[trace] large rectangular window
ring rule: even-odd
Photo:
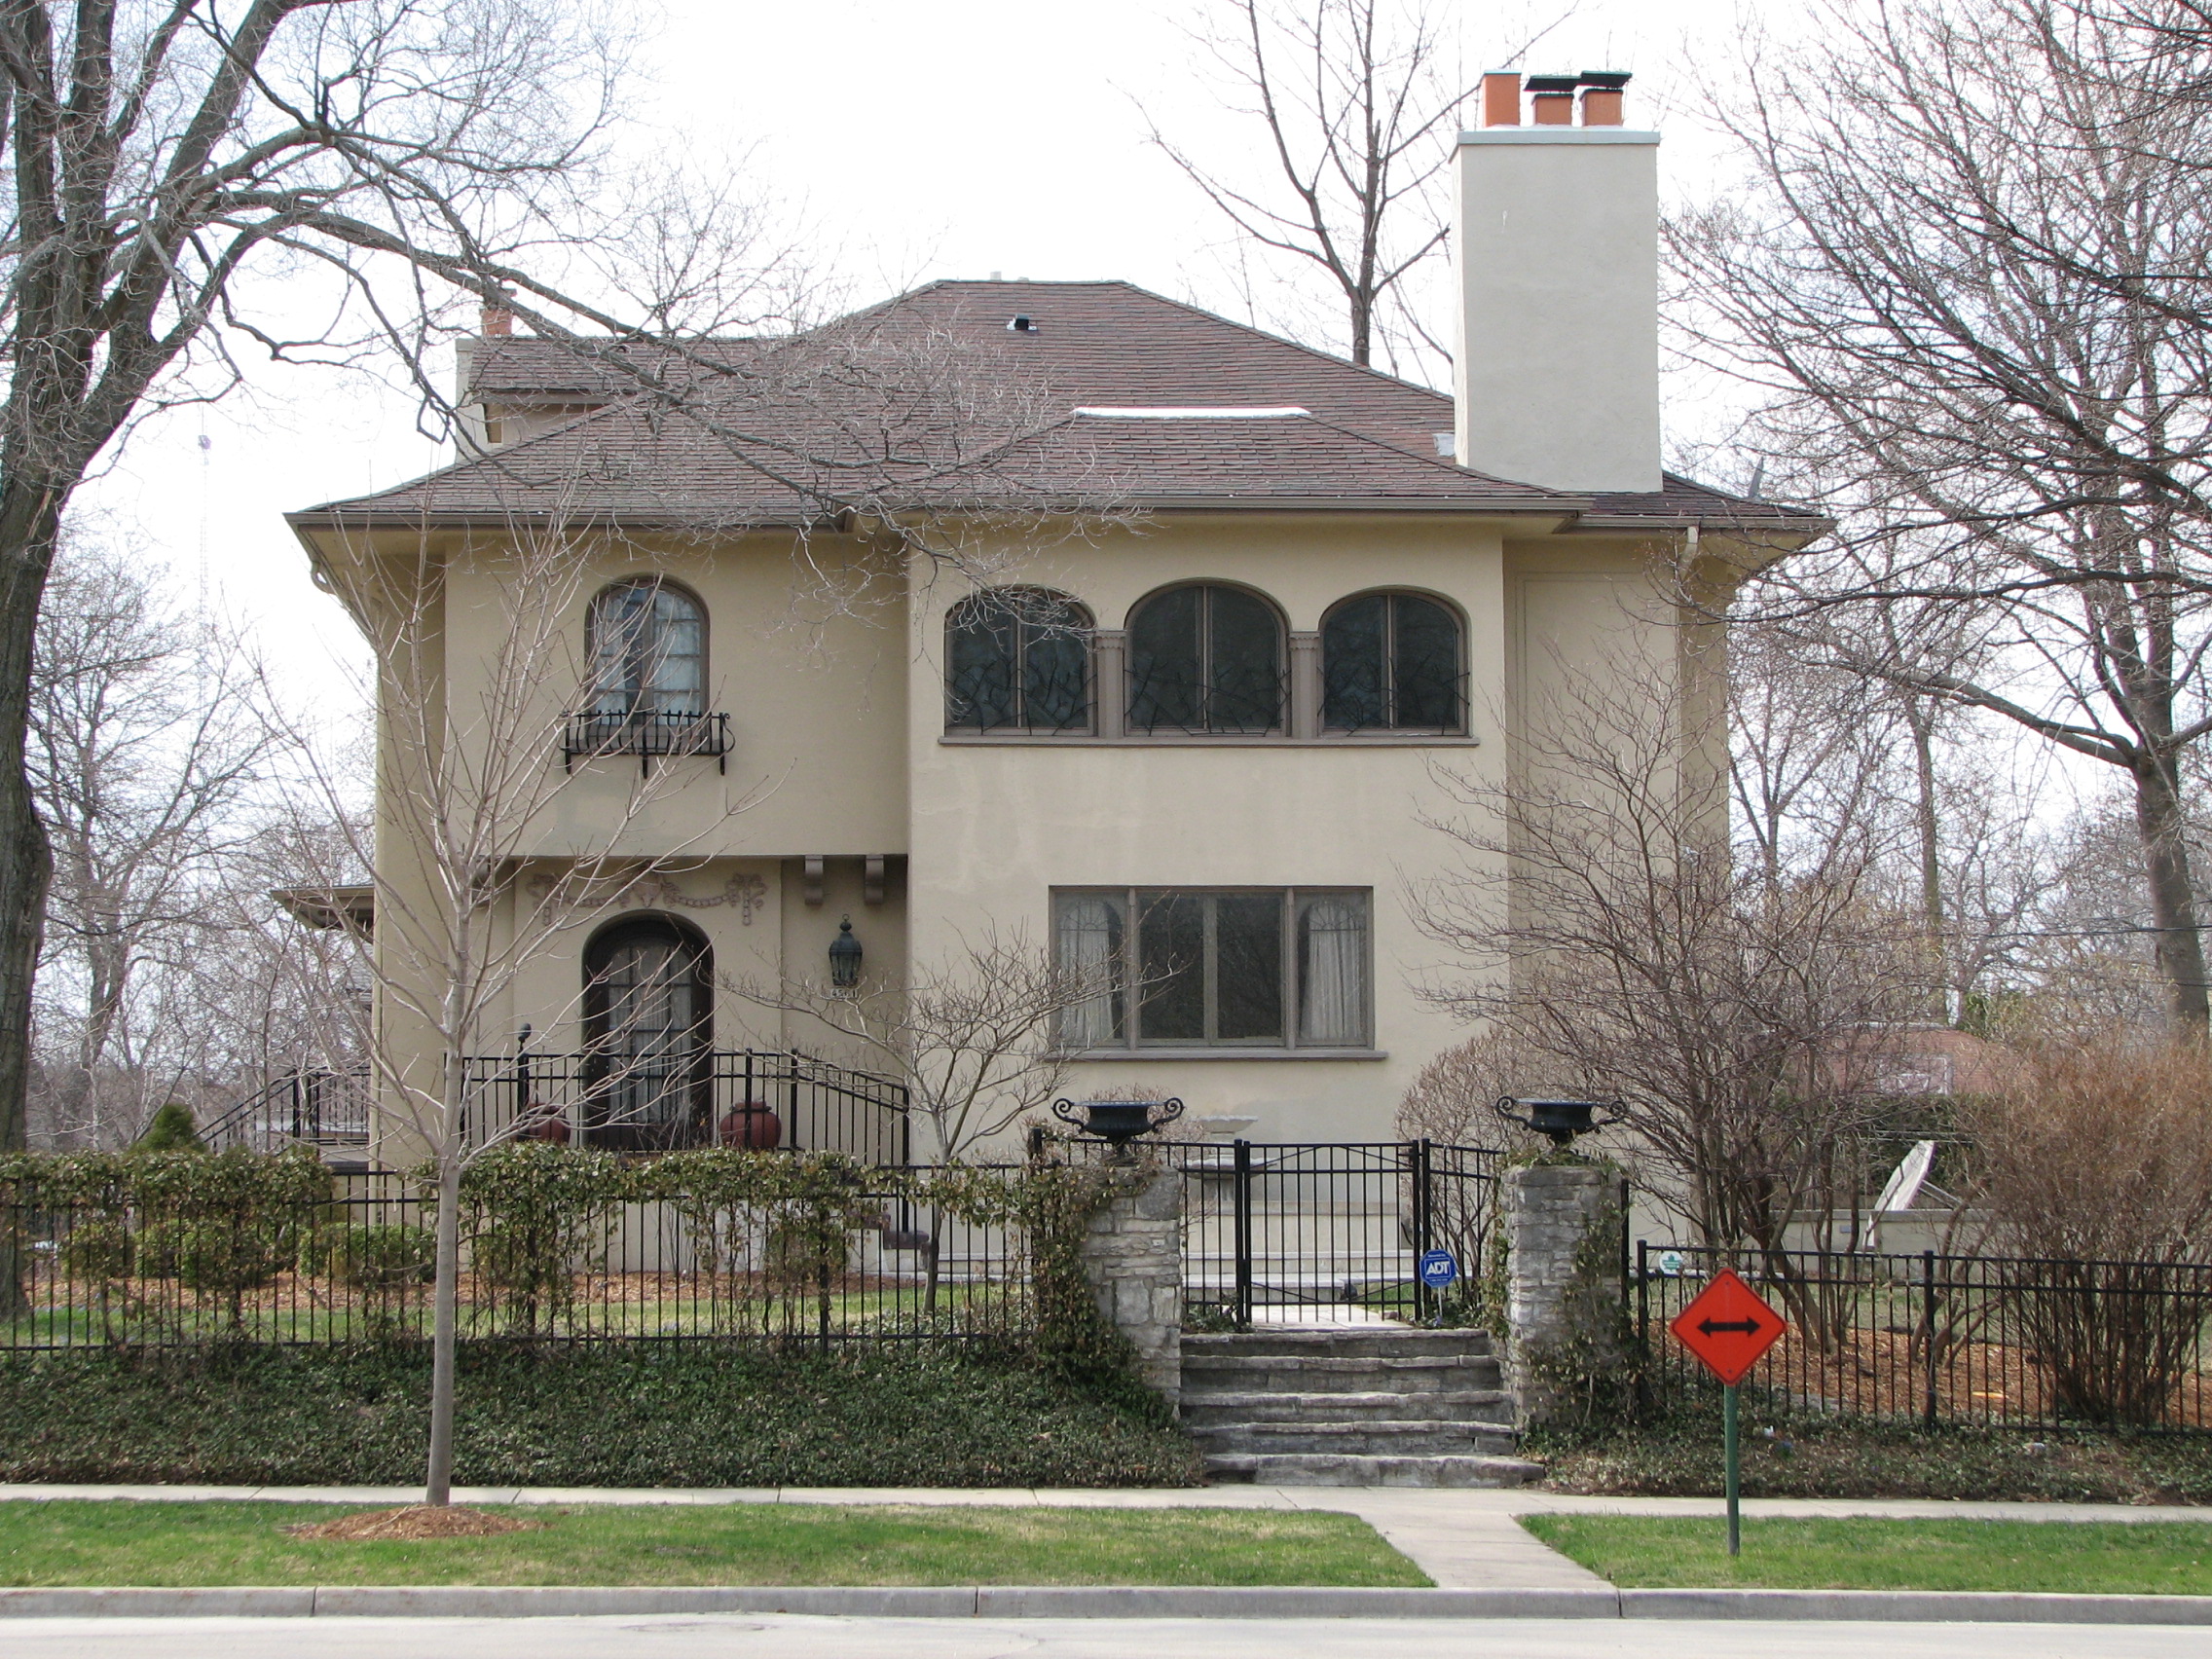
[[[1060,967],[1096,977],[1098,994],[1063,1017],[1061,1038],[1070,1049],[1161,1048],[1363,1049],[1371,1045],[1369,899],[1367,890],[1117,888],[1055,891],[1053,898],[1055,957]]]

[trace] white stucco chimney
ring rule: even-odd
[[[1571,492],[1650,492],[1661,488],[1658,391],[1656,133],[1620,127],[1620,73],[1530,77],[1536,125],[1521,126],[1521,77],[1502,73],[1484,78],[1482,129],[1460,133],[1457,157],[1460,325],[1455,373],[1456,460],[1479,472]],[[1578,86],[1583,125],[1567,125]]]

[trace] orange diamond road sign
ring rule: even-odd
[[[1787,1323],[1732,1270],[1724,1270],[1670,1323],[1673,1334],[1725,1385],[1735,1386],[1787,1329]]]

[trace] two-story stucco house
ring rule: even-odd
[[[497,655],[468,595],[530,526],[557,515],[582,575],[566,620],[585,678],[535,762],[558,782],[526,856],[548,871],[620,834],[623,850],[667,867],[583,915],[512,984],[503,1015],[554,1071],[622,1025],[669,1075],[723,1077],[712,1098],[650,1082],[618,1117],[584,1115],[569,1131],[614,1146],[711,1138],[758,1085],[724,1074],[821,1037],[802,1018],[729,993],[731,980],[828,976],[834,943],[877,983],[950,955],[987,924],[1025,930],[1104,987],[1063,1022],[1081,1093],[1142,1087],[1268,1140],[1379,1140],[1414,1073],[1466,1033],[1416,993],[1439,954],[1410,918],[1407,890],[1461,852],[1419,821],[1440,804],[1436,766],[1493,781],[1512,763],[1512,722],[1564,676],[1668,684],[1687,698],[1718,670],[1681,582],[1721,594],[1734,572],[1803,541],[1808,521],[1663,473],[1657,377],[1656,134],[1622,129],[1615,86],[1539,98],[1530,125],[1513,76],[1491,79],[1484,129],[1461,135],[1458,365],[1451,398],[1119,282],[942,281],[873,313],[874,330],[972,344],[1031,424],[1021,441],[1115,510],[1075,535],[978,522],[996,590],[913,561],[857,605],[798,624],[808,571],[869,555],[868,532],[704,444],[658,439],[646,399],[550,342],[488,334],[462,357],[471,434],[457,464],[399,488],[292,515],[324,582],[363,604],[350,571],[404,553],[440,583],[449,718],[461,723]],[[380,903],[412,870],[391,792],[407,789],[406,736],[387,719],[380,799]],[[658,780],[649,809],[623,814],[645,766]]]

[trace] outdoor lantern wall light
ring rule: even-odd
[[[864,952],[860,942],[853,935],[851,922],[848,916],[841,920],[838,936],[831,941],[828,951],[832,988],[849,991],[857,986],[860,979]]]
[[[1566,1149],[1579,1135],[1619,1122],[1623,1119],[1617,1104],[1579,1099],[1516,1097],[1506,1096],[1495,1102],[1494,1110],[1497,1117],[1548,1136],[1558,1148]],[[1597,1115],[1602,1110],[1610,1114],[1601,1120]]]

